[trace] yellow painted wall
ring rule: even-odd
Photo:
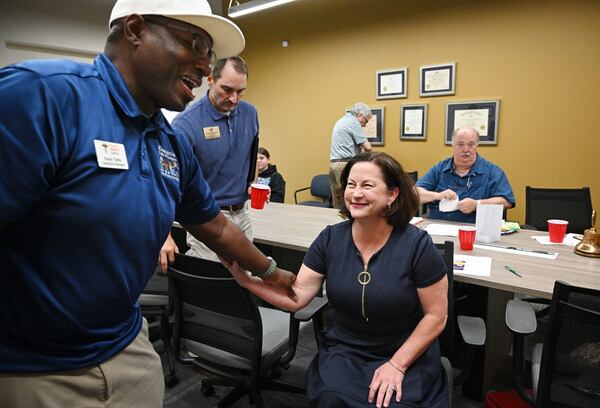
[[[250,66],[249,86],[246,99],[256,105],[259,111],[262,145],[270,150],[272,158],[287,180],[287,202],[293,202],[293,190],[307,185],[314,174],[327,172],[329,155],[331,128],[347,107],[358,101],[385,108],[385,146],[376,148],[394,156],[409,170],[418,170],[421,175],[433,164],[451,154],[451,149],[443,144],[446,102],[500,98],[498,146],[480,146],[479,152],[506,170],[517,199],[517,207],[508,213],[508,219],[524,221],[525,186],[565,188],[591,186],[593,204],[600,209],[600,106],[600,1],[441,1],[405,2],[413,8],[403,9],[403,0],[365,0],[361,6],[355,6],[334,15],[321,15],[300,19],[288,18],[283,22],[273,18],[276,13],[236,21],[247,35],[247,47],[243,54]],[[452,61],[457,63],[456,96],[419,98],[419,66]],[[427,103],[429,107],[427,141],[399,141],[400,107],[401,103]],[[408,99],[375,100],[375,70],[408,66]],[[281,48],[282,39],[289,40],[289,48]]]

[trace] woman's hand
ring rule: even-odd
[[[372,381],[369,387],[368,401],[372,404],[377,393],[376,408],[387,407],[395,391],[396,394],[396,402],[400,402],[402,394],[402,384],[404,377],[404,372],[399,368],[395,367],[392,363],[388,361],[379,367],[374,373]]]

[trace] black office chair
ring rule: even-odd
[[[531,394],[526,390],[525,371],[525,336],[536,332],[537,322],[534,312],[529,303],[518,300],[510,300],[506,309],[506,323],[513,335],[513,372],[518,393],[524,400],[538,408],[545,407],[559,407],[596,408],[600,407],[600,290],[596,290],[572,286],[563,282],[555,281],[548,326],[543,344],[537,344],[533,347],[531,364],[533,389]]]
[[[443,258],[448,271],[448,318],[445,329],[439,337],[440,347],[442,357],[441,362],[445,370],[448,380],[449,398],[451,402],[454,385],[461,382],[469,370],[464,368],[461,373],[454,368],[458,359],[455,354],[455,323],[457,323],[461,336],[469,347],[482,348],[485,342],[485,323],[480,317],[460,316],[454,317],[453,269],[454,245],[453,241],[447,241],[442,244],[434,244]],[[323,314],[328,305],[327,296],[321,298],[315,298],[304,308],[294,314],[295,318],[303,322],[312,320],[318,350],[322,345],[322,341],[319,335],[323,329],[324,323],[324,318]]]
[[[427,204],[424,204],[419,206],[419,208],[416,213],[415,216],[420,216],[424,215],[427,211]],[[418,171],[409,171],[411,172],[406,172],[406,173],[411,179],[415,184],[418,180]]]
[[[187,244],[187,231],[181,227],[174,225],[171,229],[171,235],[177,246],[180,254],[184,254],[191,248]]]
[[[579,189],[563,189],[537,188],[526,186],[526,203],[525,228],[529,227],[538,230],[547,231],[547,219],[563,219],[569,221],[567,232],[582,233],[586,229],[591,227],[592,204],[591,199],[590,189],[586,187]]]
[[[167,275],[163,273],[157,268],[138,300],[142,314],[148,322],[149,334],[150,341],[154,343],[159,340],[161,340],[167,366],[167,371],[165,375],[165,386],[170,387],[176,385],[178,381],[175,370],[174,357],[171,346],[172,328],[172,324],[170,318],[172,314],[172,307],[170,303]],[[186,242],[186,232],[183,228],[174,225],[171,230],[171,234],[178,248],[180,253],[185,253],[189,248]]]
[[[310,187],[301,188],[295,191],[294,194],[295,203],[301,205],[332,208],[332,199],[329,175],[325,174],[320,174],[313,177]],[[311,195],[321,198],[322,201],[311,200],[298,202],[298,193],[306,190],[310,190]]]
[[[418,179],[418,171],[410,171],[405,173],[416,183]]]
[[[166,275],[157,268],[138,300],[142,314],[148,322],[149,339],[153,344],[160,339],[161,340],[167,366],[167,371],[164,378],[166,387],[171,387],[177,384],[178,380],[175,372],[174,357],[171,345],[171,324],[169,319],[172,310],[168,292],[168,281]]]
[[[173,344],[177,360],[184,364],[194,365],[209,373],[210,378],[202,380],[201,388],[203,395],[208,396],[214,394],[214,386],[232,386],[236,387],[217,405],[222,408],[230,406],[245,394],[249,395],[251,403],[264,407],[261,390],[267,389],[287,392],[304,393],[303,387],[279,382],[274,379],[280,372],[280,367],[285,366],[294,356],[298,339],[299,323],[288,313],[273,309],[259,307],[253,295],[237,283],[226,269],[219,263],[177,254],[175,263],[169,267],[169,279],[175,314],[173,334]]]

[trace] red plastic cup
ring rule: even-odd
[[[473,250],[473,246],[476,236],[476,227],[470,226],[460,226],[459,229],[459,237],[460,249],[467,251]]]
[[[551,219],[547,221],[548,223],[549,238],[550,242],[557,243],[562,243],[565,236],[568,224],[568,221],[556,219]]]
[[[269,191],[270,191],[270,187],[266,185],[255,183],[251,184],[251,192],[250,196],[251,200],[251,207],[255,209],[263,209],[267,199]]]

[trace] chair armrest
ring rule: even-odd
[[[457,318],[458,326],[462,337],[465,343],[472,346],[476,346],[480,347],[484,346],[486,338],[486,328],[484,320],[482,318],[462,315],[458,315]]]
[[[294,318],[302,322],[306,322],[312,319],[314,315],[320,312],[329,302],[327,296],[321,297],[316,297],[307,305],[303,308],[294,313]]]
[[[506,307],[505,318],[507,327],[515,334],[526,335],[534,333],[537,328],[537,320],[533,309],[529,303],[519,300],[510,300]]]
[[[297,195],[297,193],[308,190],[311,188],[309,187],[304,187],[306,188],[299,189],[295,191],[294,192],[294,196],[295,204],[298,204]]]

